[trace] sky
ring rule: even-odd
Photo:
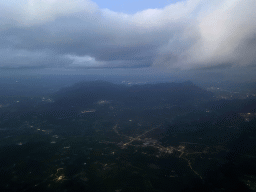
[[[102,9],[108,9],[115,12],[122,12],[128,14],[134,14],[137,12],[142,11],[146,9],[161,9],[170,4],[171,4],[182,1],[183,0],[146,0],[148,1],[142,0],[131,0],[127,1],[123,0],[107,0],[109,1],[103,0],[95,0],[94,2]]]
[[[154,1],[134,0],[128,1],[120,0],[98,1],[84,0],[9,0],[0,2],[0,71],[5,71],[17,69],[30,69],[60,71],[67,71],[96,69],[107,70],[119,69],[126,70],[146,69],[172,72],[176,70],[206,70],[222,69],[227,71],[238,70],[255,70],[256,64],[256,0],[191,0],[175,1],[168,0]]]

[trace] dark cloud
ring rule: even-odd
[[[167,6],[163,9],[150,9],[130,15],[100,9],[93,1],[71,0],[31,0],[21,1],[12,0],[0,3],[0,67],[5,68],[43,67],[84,68],[124,68],[157,67],[169,69],[177,68],[182,69],[215,68],[238,66],[253,66],[256,62],[256,39],[256,15],[255,11],[256,5],[255,0],[230,0],[218,1],[188,0]]]

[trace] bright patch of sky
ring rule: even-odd
[[[108,9],[115,12],[122,12],[128,14],[133,14],[137,12],[142,11],[146,9],[160,9],[170,4],[173,4],[177,2],[184,1],[182,0],[106,0],[92,0],[102,9]]]

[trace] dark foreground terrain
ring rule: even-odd
[[[191,82],[151,84],[128,86],[99,81],[92,82],[81,82],[46,95],[1,97],[0,118],[0,191],[66,191],[131,192],[203,191],[256,191],[256,100],[254,96],[244,98],[222,99],[222,92],[215,94],[198,87]]]

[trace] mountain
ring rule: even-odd
[[[142,106],[151,106],[158,105],[162,103],[166,103],[174,105],[181,105],[185,103],[195,103],[199,101],[207,100],[211,98],[212,94],[198,87],[191,82],[177,83],[163,83],[153,84],[137,85],[129,86],[114,84],[108,82],[102,81],[94,81],[90,82],[81,82],[69,87],[64,88],[60,90],[53,95],[55,102],[54,106],[64,106],[68,107],[73,106],[79,106],[90,107],[94,103],[100,100],[110,100],[116,102],[120,102],[126,105],[132,105],[129,107]]]

